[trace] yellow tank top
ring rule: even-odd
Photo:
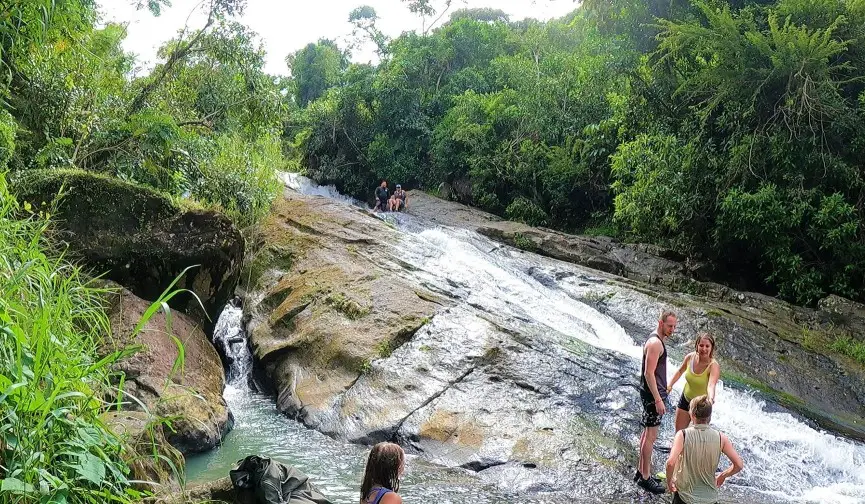
[[[686,381],[683,393],[686,399],[690,400],[701,395],[706,395],[708,391],[708,387],[710,372],[714,359],[711,362],[702,373],[698,374],[693,371],[695,361],[700,357],[696,355],[691,358],[684,375]]]

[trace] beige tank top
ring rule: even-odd
[[[718,490],[715,485],[715,477],[721,454],[721,436],[719,432],[711,428],[706,424],[697,424],[684,430],[684,448],[677,465],[676,475],[678,492],[682,500],[689,504],[715,504],[718,499]]]

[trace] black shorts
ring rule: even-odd
[[[654,398],[651,396],[646,397],[641,395],[641,400],[643,407],[643,412],[641,422],[642,427],[656,427],[660,426],[662,417],[657,410]]]
[[[690,400],[686,399],[683,392],[683,394],[681,394],[680,399],[677,405],[678,409],[684,410],[685,412],[689,412],[690,404]]]

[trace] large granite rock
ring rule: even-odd
[[[134,347],[139,349],[114,365],[124,393],[125,409],[145,409],[155,415],[170,420],[170,428],[166,430],[167,440],[184,454],[206,451],[216,446],[231,427],[230,413],[222,396],[225,380],[222,364],[216,351],[199,326],[184,314],[172,311],[169,325],[164,310],[159,310],[135,333],[136,327],[151,303],[143,300],[123,289],[109,296],[109,315],[113,337],[103,342],[102,353],[107,353]],[[179,360],[181,346],[183,354]]]
[[[436,312],[435,296],[416,288],[401,276],[402,267],[379,253],[379,247],[398,242],[400,235],[383,223],[359,210],[324,199],[290,195],[275,203],[273,212],[260,226],[261,235],[250,270],[244,277],[247,289],[245,307],[252,307],[249,332],[255,356],[261,362],[277,393],[279,409],[310,423],[335,396],[351,386],[375,359],[390,353],[410,338]]]
[[[55,217],[56,237],[67,243],[72,256],[81,259],[98,274],[105,274],[143,299],[154,300],[186,269],[193,266],[174,287],[189,289],[201,300],[201,304],[191,295],[183,293],[172,300],[172,305],[201,321],[207,333],[211,330],[222,308],[232,295],[238,280],[244,251],[244,238],[228,218],[214,211],[200,210],[182,210],[166,197],[151,189],[104,176],[77,170],[24,171],[13,180],[13,189],[20,200],[29,202],[36,207],[51,203],[62,189],[63,195],[57,204]]]

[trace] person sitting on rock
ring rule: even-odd
[[[396,198],[394,194],[391,194],[389,199],[388,202],[388,211],[395,211],[396,205],[397,207],[397,202]]]
[[[727,479],[743,469],[743,461],[726,435],[709,426],[712,412],[712,403],[705,394],[692,399],[689,405],[689,413],[694,425],[676,433],[669,457],[666,464],[666,473],[669,491],[673,493],[673,504],[713,504],[718,502],[719,495],[718,490]],[[731,466],[716,476],[716,472],[722,452],[732,462]]]
[[[377,210],[386,211],[389,201],[389,193],[386,180],[382,180],[380,185],[375,189],[375,194],[376,204],[373,211]]]
[[[408,199],[406,191],[402,189],[400,184],[396,184],[396,189],[394,193],[394,211],[401,211],[407,209],[407,203]]]
[[[383,442],[377,444],[371,449],[366,466],[361,491],[360,504],[402,504],[402,499],[398,494],[400,478],[404,472],[405,460],[405,454],[401,447],[393,443]]]
[[[695,342],[695,351],[686,355],[680,368],[675,374],[667,387],[668,395],[672,390],[673,386],[683,374],[686,380],[685,386],[677,407],[675,421],[675,431],[677,432],[689,426],[690,421],[689,406],[691,399],[701,395],[706,395],[710,402],[714,403],[717,383],[720,376],[720,364],[714,360],[715,340],[710,333],[700,333]]]

